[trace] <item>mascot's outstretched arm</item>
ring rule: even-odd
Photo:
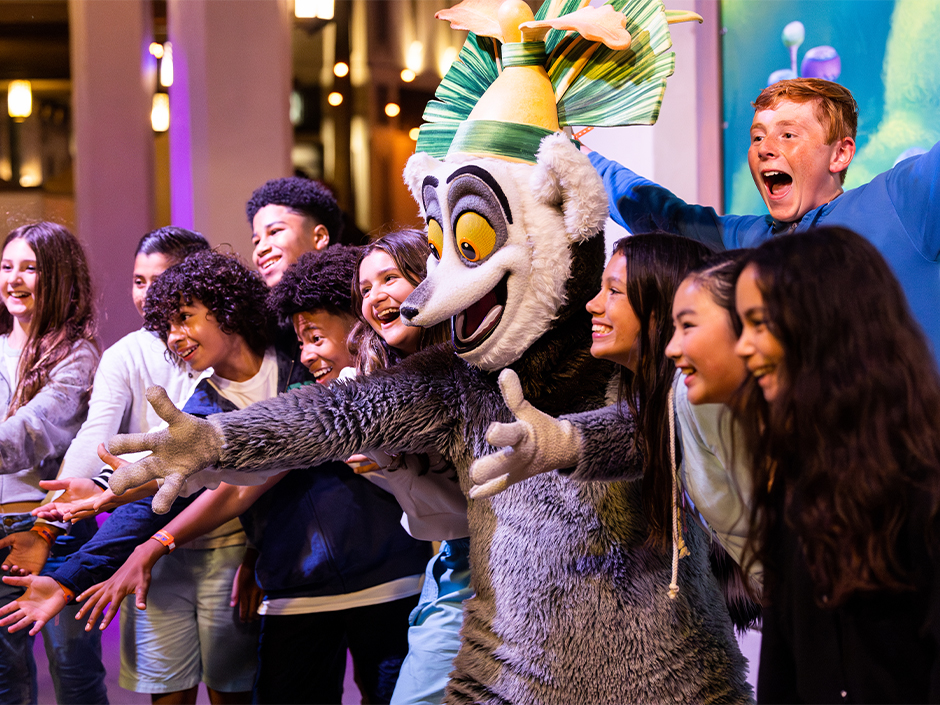
[[[614,405],[594,411],[554,418],[536,409],[524,399],[518,376],[508,368],[499,375],[499,385],[506,405],[518,420],[512,423],[492,422],[485,438],[492,446],[505,446],[497,453],[477,459],[470,468],[471,487],[470,496],[475,499],[490,497],[521,481],[542,473],[557,469],[579,481],[611,481],[635,479],[642,476],[644,464],[642,452],[636,443],[635,421],[626,408]]]
[[[153,433],[116,436],[107,445],[114,454],[152,450],[152,455],[116,471],[111,478],[111,489],[118,494],[156,478],[164,478],[164,483],[152,502],[155,513],[166,513],[188,477],[209,466],[250,472],[307,467],[329,460],[345,458],[362,450],[385,448],[392,452],[423,452],[430,448],[445,450],[459,402],[452,383],[446,384],[452,351],[428,351],[431,363],[413,368],[375,374],[326,388],[312,384],[243,409],[201,419],[177,410],[158,386],[147,391],[148,400],[170,427]],[[412,358],[429,357],[419,353]]]

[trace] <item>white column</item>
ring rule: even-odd
[[[170,130],[171,208],[172,224],[199,230],[215,245],[227,243],[244,256],[250,255],[250,230],[243,207],[254,189],[268,179],[291,175],[290,151],[294,140],[288,114],[292,71],[291,49],[292,5],[288,0],[168,0],[168,35],[173,48],[174,84],[169,88],[171,117]]]
[[[669,9],[691,9],[704,17],[704,23],[682,23],[669,26],[676,58],[675,73],[669,79],[658,122],[654,125],[597,129],[585,136],[585,143],[605,156],[666,187],[688,202],[713,206],[722,213],[722,102],[720,76],[720,20],[719,3],[714,0],[665,0]],[[608,221],[606,234],[609,245],[627,233],[612,221]]]
[[[153,136],[149,118],[153,77],[146,70],[152,31],[152,9],[148,0],[69,0],[71,69],[72,75],[76,232],[86,246],[98,295],[99,328],[102,341],[106,346],[141,325],[130,298],[133,251],[141,236],[153,228]]]

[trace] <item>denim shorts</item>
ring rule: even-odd
[[[121,687],[138,692],[157,694],[187,690],[202,681],[211,689],[221,692],[251,691],[256,671],[258,640],[258,622],[241,623],[237,609],[229,606],[232,584],[245,549],[243,545],[212,549],[181,549],[161,558],[154,568],[145,611],[136,610],[133,594],[124,601],[121,611]]]

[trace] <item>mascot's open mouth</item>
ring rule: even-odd
[[[452,337],[457,353],[465,353],[477,347],[489,337],[497,326],[504,311],[507,298],[507,283],[509,272],[495,287],[476,302],[452,318]]]

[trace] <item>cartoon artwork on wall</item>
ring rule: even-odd
[[[770,3],[759,0],[722,0],[722,52],[723,74],[725,213],[767,213],[747,168],[748,131],[754,113],[750,103],[767,84],[783,78],[809,76],[835,80],[851,90],[859,105],[857,154],[848,173],[846,188],[862,185],[900,159],[929,149],[940,137],[940,42],[940,4],[934,0],[786,0]]]

